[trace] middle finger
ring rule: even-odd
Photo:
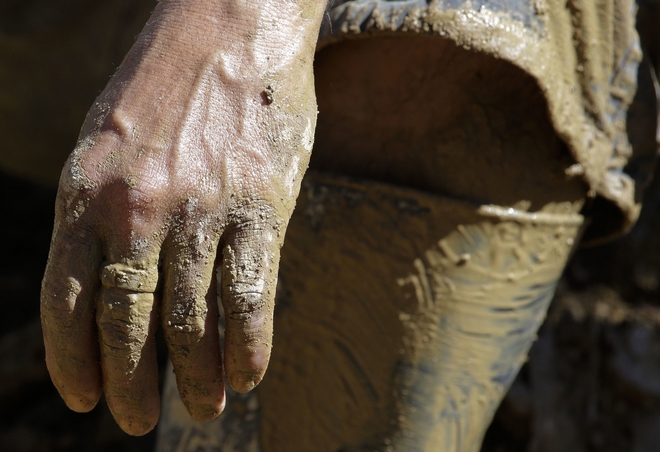
[[[127,255],[122,253],[109,253],[111,260],[102,267],[101,274],[102,287],[97,302],[97,322],[99,333],[104,389],[108,405],[116,421],[125,432],[134,435],[142,435],[154,428],[159,415],[158,375],[154,335],[156,324],[156,311],[154,307],[154,295],[158,279],[157,258],[133,260],[129,261],[119,257]]]

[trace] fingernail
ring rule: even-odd
[[[237,371],[233,371],[228,377],[229,382],[231,386],[235,391],[243,393],[244,392],[248,392],[258,385],[261,380],[261,374],[255,372]]]

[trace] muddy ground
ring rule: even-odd
[[[660,184],[657,180],[647,192],[641,220],[630,235],[604,246],[581,250],[573,258],[562,280],[548,317],[530,354],[530,358],[500,408],[488,433],[482,452],[575,452],[588,451],[611,452],[656,452],[660,449]],[[104,403],[85,416],[67,410],[50,383],[45,367],[38,318],[38,293],[50,237],[54,192],[0,173],[0,291],[3,301],[0,323],[0,450],[20,452],[79,451],[150,451],[153,447],[154,433],[138,438],[128,437],[115,425]]]

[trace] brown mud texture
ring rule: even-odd
[[[660,364],[657,357],[660,346],[660,196],[660,183],[656,182],[647,192],[641,219],[630,235],[604,246],[578,251],[567,267],[546,320],[525,364],[495,415],[481,450],[489,452],[600,451],[657,452],[660,448]],[[54,193],[0,173],[0,290],[3,295],[3,314],[0,318],[0,451],[153,451],[155,438],[153,433],[139,438],[130,437],[117,428],[103,400],[90,414],[76,414],[67,409],[49,380],[44,361],[37,300],[51,232]],[[48,134],[22,133],[26,138],[25,149],[46,147],[38,140]],[[45,112],[44,116],[79,123],[78,114],[58,115]],[[123,53],[115,50],[121,45],[104,46],[118,61]],[[95,76],[107,77],[108,69],[94,64]],[[126,1],[126,17],[139,17]],[[160,369],[165,369],[162,340],[160,346]],[[47,101],[54,107],[70,98]],[[53,129],[72,129],[60,123],[51,125]],[[62,93],[75,90],[51,90],[46,87],[45,92]],[[32,114],[31,104],[26,102],[26,115]],[[43,160],[43,168],[52,168],[52,162]],[[5,125],[7,133],[14,126],[8,121]],[[65,136],[56,142],[68,142]]]
[[[627,236],[607,245],[578,251],[563,276],[546,320],[531,351],[530,356],[496,414],[482,448],[484,452],[609,451],[655,452],[660,448],[660,363],[657,356],[660,351],[660,234],[660,183],[657,178],[646,194],[641,220]],[[0,220],[0,285],[5,301],[0,327],[0,451],[147,451],[153,448],[154,434],[136,438],[123,434],[115,424],[103,402],[87,415],[73,413],[66,408],[49,380],[44,363],[36,302],[50,235],[51,209],[54,193],[3,174],[0,183],[2,213]]]

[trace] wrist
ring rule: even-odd
[[[258,2],[237,2],[230,0],[161,0],[139,41],[148,45],[154,45],[161,56],[174,55],[178,58],[195,59],[206,59],[208,55],[216,53],[232,59],[236,70],[244,70],[246,75],[257,75],[275,71],[289,60],[299,57],[309,57],[310,68],[319,28],[325,5],[325,0],[265,0]]]

